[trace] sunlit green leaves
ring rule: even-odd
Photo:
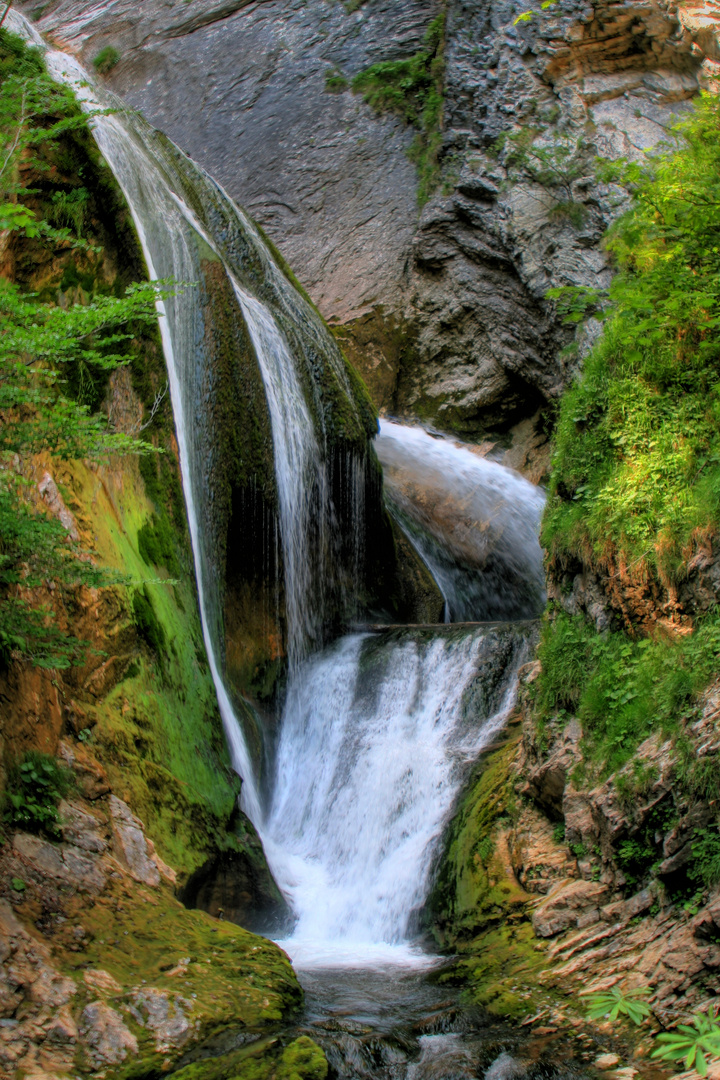
[[[720,527],[720,211],[720,103],[706,95],[674,131],[674,142],[659,155],[637,162],[603,166],[603,179],[626,183],[633,193],[633,208],[612,229],[608,243],[621,268],[611,285],[603,337],[586,359],[582,381],[572,386],[564,397],[557,426],[555,460],[544,530],[544,541],[553,551],[595,560],[613,557],[671,584],[682,579],[696,538]],[[582,319],[596,298],[578,291],[552,291],[568,322]]]
[[[655,1040],[659,1045],[653,1052],[653,1057],[670,1061],[681,1061],[686,1069],[693,1069],[702,1077],[707,1076],[709,1063],[720,1059],[720,1023],[717,1018],[698,1014],[691,1025],[679,1025],[675,1030],[659,1034]]]
[[[624,991],[617,987],[613,987],[610,991],[594,993],[588,997],[589,1008],[587,1013],[588,1019],[596,1019],[605,1018],[611,1021],[615,1021],[621,1016],[626,1017],[639,1026],[651,1013],[649,1005],[643,1000],[650,993],[647,987],[634,988]]]

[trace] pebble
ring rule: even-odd
[[[602,1071],[613,1069],[619,1064],[620,1060],[617,1054],[606,1053],[598,1056],[595,1060],[594,1064],[596,1068]]]

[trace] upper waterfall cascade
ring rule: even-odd
[[[435,437],[421,428],[382,420],[375,445],[385,473],[385,488],[392,511],[433,574],[446,599],[447,622],[532,618],[540,614],[545,600],[543,558],[538,538],[540,519],[544,503],[544,493],[508,467],[489,461],[449,438]]]
[[[205,643],[234,767],[243,779],[243,806],[261,834],[271,868],[294,908],[297,922],[286,948],[302,963],[360,963],[377,960],[417,962],[420,954],[409,946],[429,883],[442,834],[472,762],[503,724],[515,700],[518,678],[534,630],[525,624],[350,634],[323,649],[331,592],[341,590],[354,602],[365,540],[365,457],[360,453],[343,461],[340,485],[351,507],[343,520],[351,535],[338,540],[339,521],[326,449],[326,416],[314,359],[328,354],[332,377],[352,404],[353,391],[342,359],[319,316],[280,271],[259,232],[217,184],[167,140],[98,87],[73,57],[47,48],[27,20],[11,10],[9,27],[43,49],[51,75],[71,87],[90,116],[92,132],[129,205],[151,278],[179,284],[157,307],[175,420]],[[206,532],[215,494],[207,481],[207,457],[215,451],[200,414],[208,392],[203,350],[204,314],[198,288],[208,260],[221,269],[236,319],[248,330],[262,378],[271,428],[284,587],[289,674],[268,808],[263,804],[252,758],[223,676],[223,617],[215,556]],[[537,534],[543,494],[516,474],[421,430],[383,422],[376,444],[387,473],[391,508],[445,594],[449,620],[533,618],[542,600],[542,566]],[[342,548],[345,564],[328,577],[334,554]]]

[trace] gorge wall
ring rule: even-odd
[[[600,326],[588,323],[577,341],[544,295],[552,285],[606,286],[611,273],[600,237],[627,200],[624,190],[593,178],[593,156],[636,156],[655,144],[701,86],[715,89],[718,50],[712,14],[663,4],[562,3],[513,28],[520,6],[447,2],[444,38],[444,96],[437,190],[419,210],[415,166],[406,156],[416,134],[398,115],[379,114],[343,84],[373,64],[416,56],[439,9],[435,3],[293,4],[84,2],[24,3],[45,30],[89,64],[108,45],[120,54],[106,81],[223,182],[269,232],[366,380],[379,408],[465,435],[537,480],[546,476],[553,411]],[[179,918],[166,858],[187,900],[244,920],[243,904],[279,904],[250,827],[235,811],[238,782],[230,773],[192,589],[185,581],[139,599],[132,611],[121,592],[82,596],[74,617],[111,654],[62,680],[12,670],[0,692],[13,720],[6,732],[23,747],[61,752],[79,777],[83,797],[71,808],[59,866],[39,844],[20,839],[6,854],[6,897],[29,923],[42,918],[57,941],[57,972],[77,981],[76,950],[90,966],[79,985],[101,995],[86,1008],[116,1011],[105,1026],[117,1041],[147,1039],[158,1008],[209,1030],[219,984],[232,1020],[230,969],[223,966],[197,1007],[175,996],[175,978],[200,995],[214,932],[241,954],[254,1025],[271,1027],[298,1002],[297,988],[280,954],[269,946],[254,970],[252,937],[192,915],[180,938],[158,937],[147,972],[166,1004],[141,993],[129,958],[111,953],[107,919],[130,909],[127,926],[152,899]],[[541,1003],[534,1023],[551,1027],[567,1018],[566,993],[618,984],[630,974],[656,989],[655,1014],[668,1023],[709,1002],[719,965],[717,889],[693,909],[689,874],[695,833],[716,819],[717,793],[688,791],[682,759],[659,735],[640,745],[637,769],[624,765],[601,779],[585,771],[578,718],[538,725],[531,696],[538,669],[530,667],[517,729],[482,764],[453,824],[427,917],[440,942],[462,954],[460,969],[481,1004],[502,1015],[527,1015],[527,995]],[[169,452],[153,475],[146,466],[69,467],[43,479],[50,463],[38,462],[34,473],[53,512],[68,514],[109,563],[138,574],[192,576],[179,490],[172,419],[166,402],[156,435]],[[227,665],[238,687],[269,702],[282,664],[281,635],[260,586],[269,571],[250,561],[226,568]],[[556,606],[638,634],[659,604],[584,567],[568,563],[550,574]],[[149,386],[115,377],[108,402],[133,425],[150,407],[165,378],[157,340],[142,346]],[[394,611],[434,622],[438,600],[416,560],[404,578],[393,579]],[[716,760],[717,707],[712,691],[682,723],[686,755]],[[75,991],[67,984],[47,1015],[36,1009],[8,1053],[16,1063],[44,1040]],[[247,486],[224,506],[220,535],[239,548],[231,521],[254,520],[258,536],[267,526],[268,511]],[[233,341],[236,376],[251,399],[259,388],[244,339]],[[530,145],[549,152],[535,162],[495,143],[508,130],[533,132]],[[134,539],[141,529],[161,549],[167,519],[173,540],[161,559],[143,560]],[[70,1025],[58,1037],[68,1060],[79,1037],[96,1064],[113,1062]],[[87,918],[79,916],[86,896],[66,887],[71,860],[83,867],[85,894],[100,897]],[[5,943],[18,954],[38,948],[3,910]],[[270,493],[269,432],[261,416],[254,452]],[[173,1044],[159,1027],[153,1047],[179,1061],[187,1027]],[[218,355],[229,355],[220,315],[227,297],[209,290],[207,304],[218,308]],[[131,252],[132,273],[141,273],[134,238],[127,232],[115,245]],[[111,263],[125,265],[108,237],[100,235]],[[690,595],[684,612],[692,619],[704,602]],[[234,412],[221,423],[238,430]],[[132,1025],[139,1010],[144,1035]]]
[[[547,469],[546,428],[541,417],[557,401],[583,350],[545,297],[548,288],[563,285],[606,287],[610,274],[600,240],[623,194],[593,179],[594,156],[639,155],[662,138],[667,127],[700,87],[714,87],[718,52],[711,10],[661,3],[562,2],[514,27],[521,3],[373,1],[355,5],[264,2],[173,4],[56,0],[23,4],[42,28],[90,63],[103,48],[116,48],[120,60],[106,76],[109,84],[218,178],[267,230],[331,324],[382,409],[515,449],[507,461],[539,478]],[[445,11],[443,98],[434,195],[419,209],[415,168],[407,155],[417,132],[393,112],[377,113],[349,86],[354,77],[376,63],[406,60],[422,51],[427,27]],[[497,150],[499,135],[532,129],[538,147],[562,146],[568,155],[545,169],[514,163],[508,148]]]

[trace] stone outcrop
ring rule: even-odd
[[[0,852],[0,1076],[37,1073],[64,1074],[72,1068],[93,1073],[144,1057],[172,1062],[223,1024],[241,1024],[254,1039],[284,1015],[290,1015],[300,1000],[300,991],[286,957],[276,947],[228,923],[219,923],[203,913],[188,912],[171,894],[176,873],[158,857],[137,816],[112,792],[88,800],[78,794],[59,804],[61,843],[18,831]],[[77,776],[88,771],[88,751],[79,762]],[[236,966],[241,955],[251,962],[245,975]]]

